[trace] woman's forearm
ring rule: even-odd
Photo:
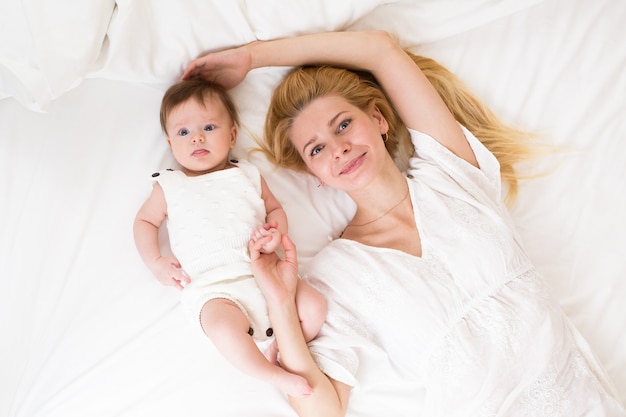
[[[303,336],[294,301],[290,301],[278,306],[274,305],[269,310],[270,319],[274,328],[281,357],[281,365],[287,370],[302,376],[306,378],[309,384],[313,389],[313,393],[307,398],[290,398],[290,402],[300,417],[325,416],[323,417],[345,416],[348,388],[339,393],[334,383],[318,368],[313,359]]]
[[[310,353],[303,333],[296,303],[299,279],[296,247],[287,234],[280,237],[285,257],[281,259],[275,252],[267,254],[261,252],[263,241],[251,239],[248,246],[252,271],[267,303],[268,312],[280,354],[282,366],[288,371],[306,378],[313,392],[307,397],[301,398],[290,398],[291,404],[301,417],[344,417],[350,391],[350,387],[342,383],[330,379],[319,369]]]
[[[366,32],[335,32],[319,33],[269,41],[255,42],[251,44],[252,68],[271,66],[291,66],[321,64],[335,65],[350,68],[374,71],[377,66],[385,62],[380,58],[386,54],[385,48],[397,48],[396,44],[386,32],[380,31],[370,31]]]

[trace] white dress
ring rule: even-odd
[[[501,197],[501,185],[497,160],[468,130],[464,130],[479,163],[479,170],[457,157],[429,136],[411,130],[416,151],[407,174],[416,223],[421,237],[422,257],[416,257],[400,251],[367,246],[347,239],[337,239],[317,254],[304,276],[330,300],[327,321],[319,337],[310,344],[315,360],[323,371],[333,378],[358,388],[362,383],[405,389],[414,413],[403,410],[407,415],[452,416],[622,416],[626,414],[603,370],[587,344],[563,313],[530,262],[514,230]]]

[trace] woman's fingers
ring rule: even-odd
[[[251,238],[248,245],[249,253],[252,262],[258,260],[260,256],[263,243],[256,239]]]
[[[287,234],[283,235],[281,240],[284,251],[285,257],[285,261],[291,264],[297,268],[298,261],[297,260],[296,246]]]
[[[199,68],[203,66],[203,64],[197,60],[193,60],[187,67],[183,73],[180,79],[183,80],[189,79],[195,77],[197,72]]]

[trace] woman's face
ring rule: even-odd
[[[388,130],[388,124],[374,104],[364,112],[340,96],[324,96],[316,99],[306,106],[295,119],[290,131],[290,138],[312,174],[325,184],[349,192],[363,187],[369,183],[385,165],[391,159],[380,136]]]

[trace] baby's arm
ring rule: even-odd
[[[262,239],[266,240],[262,246],[262,253],[270,253],[276,250],[280,243],[283,234],[287,234],[288,228],[287,217],[285,212],[280,203],[272,193],[263,177],[261,177],[261,187],[262,191],[261,196],[265,203],[266,215],[266,223],[255,230],[252,234],[251,239],[255,241]]]
[[[151,194],[139,210],[136,216],[133,228],[135,244],[140,256],[146,265],[153,274],[163,285],[172,286],[182,289],[182,283],[186,283],[190,282],[189,277],[185,274],[176,258],[167,256],[162,256],[158,242],[158,230],[167,215],[165,197],[161,186],[156,182]]]

